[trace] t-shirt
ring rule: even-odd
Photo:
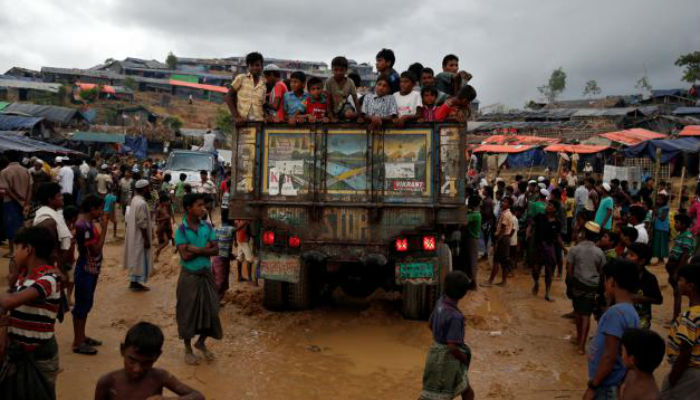
[[[75,225],[76,235],[75,233],[76,242],[78,249],[78,264],[83,263],[83,270],[92,274],[99,274],[103,257],[102,253],[97,255],[88,253],[87,246],[99,242],[100,238],[100,232],[94,225],[92,222],[84,220],[78,220]]]
[[[215,146],[216,134],[212,132],[208,132],[203,135],[203,144],[200,149],[200,151],[207,152],[214,152],[216,151]]]
[[[574,212],[576,207],[576,203],[574,198],[567,198],[564,204],[565,209],[567,218],[573,218],[574,216]]]
[[[645,268],[640,275],[640,288],[637,294],[654,299],[659,303],[663,302],[663,297],[658,284],[657,278]],[[651,328],[652,312],[652,304],[635,304],[634,307],[640,319],[640,327],[647,329]]]
[[[397,105],[398,115],[399,117],[404,116],[412,116],[416,114],[417,107],[422,107],[422,101],[420,93],[415,91],[411,91],[408,95],[402,95],[399,91],[393,94]]]
[[[435,84],[437,89],[449,95],[454,95],[453,85],[453,81],[454,73],[444,71],[439,73],[435,77]]]
[[[435,342],[443,344],[451,343],[460,345],[464,343],[465,327],[465,321],[463,313],[459,309],[455,301],[443,295],[437,303],[430,317],[429,322],[432,329],[433,337]]]
[[[495,233],[496,236],[501,235],[510,236],[513,232],[514,229],[513,224],[513,218],[512,214],[509,209],[504,211],[499,215],[498,224]]]
[[[392,68],[385,74],[389,80],[389,84],[391,89],[390,94],[392,94],[399,91],[400,87],[400,77],[396,70]]]
[[[533,201],[528,204],[528,217],[530,218],[534,218],[537,216],[546,212],[546,203],[542,201],[536,200],[538,201]]]
[[[16,293],[32,288],[38,290],[39,296],[33,303],[22,305],[10,311],[10,323],[8,329],[9,338],[18,343],[27,351],[31,351],[53,339],[56,317],[60,307],[61,290],[59,278],[51,266],[46,265],[33,270],[28,275],[20,275],[12,291]]]
[[[573,277],[580,282],[590,286],[598,286],[600,282],[600,273],[607,260],[604,252],[592,242],[586,240],[579,243],[568,251],[567,262],[573,266]]]
[[[105,196],[104,202],[104,206],[103,211],[107,213],[113,212],[115,209],[115,204],[117,200],[117,196],[112,193],[110,193]]]
[[[265,80],[260,77],[257,78],[257,85],[255,79],[251,73],[237,75],[231,85],[232,90],[236,91],[237,109],[239,116],[247,120],[254,120],[258,121],[263,120],[263,107],[266,95],[266,87]]]
[[[284,109],[285,115],[289,116],[298,115],[302,115],[306,114],[306,102],[309,97],[309,93],[303,92],[300,97],[294,91],[290,91],[284,94]]]
[[[236,239],[237,243],[247,243],[249,240],[248,230],[249,226],[246,226],[246,227],[236,230]],[[236,220],[234,223],[235,227],[238,228],[242,226],[247,223],[248,223],[248,221],[242,220]]]
[[[369,94],[364,97],[362,105],[362,113],[370,117],[375,116],[383,118],[398,115],[398,111],[395,98],[391,95],[387,95],[379,97],[374,94]]]
[[[510,240],[510,245],[513,246],[517,246],[518,244],[518,237],[519,223],[518,219],[515,215],[511,213],[511,217],[513,226],[513,233]]]
[[[121,199],[122,204],[128,204],[131,198],[131,194],[133,179],[121,178],[119,182],[120,193]]]
[[[181,181],[179,181],[175,186],[175,196],[178,197],[184,197],[185,193],[184,189],[185,187],[185,183]]]
[[[469,211],[467,214],[467,231],[469,238],[475,239],[479,239],[481,230],[481,213],[478,211]]]
[[[327,116],[327,111],[328,105],[325,94],[321,94],[318,98],[314,98],[309,96],[306,101],[306,113],[309,115],[313,115],[317,119],[323,118]]]
[[[696,245],[696,241],[691,232],[686,230],[678,235],[674,238],[674,243],[669,253],[669,259],[675,261],[679,261],[684,252],[686,255],[692,255],[695,249]]]
[[[639,224],[634,226],[638,233],[638,236],[635,242],[639,243],[648,244],[649,239],[647,231],[643,222]]]
[[[654,223],[653,229],[656,231],[670,232],[669,211],[669,205],[665,205],[658,208],[655,212]]]
[[[534,218],[535,224],[535,237],[538,242],[543,242],[553,244],[557,242],[557,238],[561,231],[561,222],[557,219],[550,220],[545,214],[539,214]]]
[[[680,353],[681,344],[686,343],[691,347],[691,354],[689,366],[697,368],[700,367],[700,304],[689,308],[680,314],[674,322],[669,332],[666,349],[669,363],[673,364]]]
[[[73,190],[74,174],[72,169],[68,166],[64,166],[59,170],[58,177],[58,182],[61,187],[61,193],[67,193],[72,194]]]
[[[601,226],[602,229],[609,230],[612,228],[613,212],[614,203],[611,196],[605,196],[600,202],[600,204],[596,213],[595,220],[596,223]],[[607,221],[605,221],[605,225],[603,227],[604,218],[609,211],[609,215]]]
[[[213,227],[208,223],[202,220],[198,224],[197,231],[192,230],[188,225],[187,219],[183,217],[183,222],[177,230],[175,236],[175,242],[176,246],[187,244],[195,247],[202,248],[206,247],[208,243],[216,240],[216,236]],[[210,257],[206,256],[199,256],[187,261],[181,259],[180,264],[186,269],[192,271],[198,271],[202,269],[211,267]]]
[[[639,327],[639,318],[632,304],[628,303],[620,303],[612,306],[602,315],[599,321],[598,326],[590,342],[588,357],[588,366],[589,380],[594,377],[604,353],[605,349],[605,337],[608,335],[621,339],[625,330]],[[620,385],[626,373],[626,369],[623,364],[620,351],[619,350],[611,372],[602,382],[601,386],[606,387]]]
[[[276,109],[270,108],[270,113],[276,117],[278,121],[284,121],[284,107],[283,102],[284,96],[288,91],[287,86],[281,81],[277,81],[268,96],[268,104],[271,108],[276,99],[280,99],[279,105]]]
[[[99,173],[95,179],[96,189],[99,194],[104,195],[108,192],[109,188],[112,184],[112,179],[110,175],[102,173]]]
[[[337,115],[341,111],[349,96],[357,96],[356,88],[353,81],[351,79],[345,78],[344,82],[340,84],[332,77],[325,82],[325,89],[331,98],[333,104],[333,108],[332,112]]]

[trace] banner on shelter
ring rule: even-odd
[[[629,182],[630,187],[634,187],[634,182],[640,184],[642,180],[642,173],[641,168],[637,166],[633,166],[625,167],[621,166],[605,165],[604,168],[603,182],[608,183],[614,179],[618,179],[620,182],[625,181]]]

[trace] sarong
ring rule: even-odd
[[[215,287],[213,275],[210,269],[206,268],[196,271],[192,271],[182,268],[179,276],[176,293],[176,315],[179,338],[184,339],[190,339],[197,335],[218,339],[222,339],[222,329],[219,317],[219,302]]]
[[[0,364],[0,398],[18,400],[56,400],[55,383],[59,368],[58,349],[55,337],[49,341],[33,351],[25,351],[17,342],[12,342],[7,350],[5,358]]]
[[[452,400],[466,390],[469,386],[468,375],[468,366],[457,359],[450,353],[447,345],[434,342],[429,351],[427,356],[423,378],[423,388],[420,397],[423,400]],[[471,354],[468,347],[464,346],[463,351],[468,354]]]
[[[230,258],[226,257],[216,256],[211,257],[212,271],[217,294],[221,297],[225,294],[229,287],[229,281],[230,265],[231,263]]]
[[[669,238],[670,234],[668,231],[664,231],[654,230],[652,236],[652,256],[658,258],[664,258],[668,257],[669,249]]]

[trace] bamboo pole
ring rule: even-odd
[[[682,206],[682,199],[684,191],[684,181],[686,173],[686,166],[683,166],[682,169],[679,192],[678,199],[678,208],[679,210]]]
[[[654,187],[652,195],[652,201],[653,199],[652,207],[656,206],[657,195],[658,191],[659,180],[661,164],[661,149],[657,147],[655,156],[656,156],[653,176],[654,178]]]

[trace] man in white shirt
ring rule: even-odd
[[[575,191],[574,195],[575,203],[575,216],[586,209],[586,204],[589,198],[589,187],[590,183],[588,181],[584,181],[579,185]]]
[[[200,147],[200,151],[207,152],[214,152],[216,151],[215,147],[216,137],[215,133],[209,130],[204,134],[203,139],[203,144],[201,148]]]
[[[639,206],[632,206],[629,211],[630,214],[629,219],[629,225],[634,227],[638,231],[638,236],[635,242],[639,243],[648,244],[649,238],[644,222],[646,215],[646,211],[643,207]]]
[[[67,193],[72,195],[73,192],[74,174],[73,170],[67,162],[67,158],[57,157],[55,162],[61,166],[58,172],[58,182],[61,187],[61,194]]]

